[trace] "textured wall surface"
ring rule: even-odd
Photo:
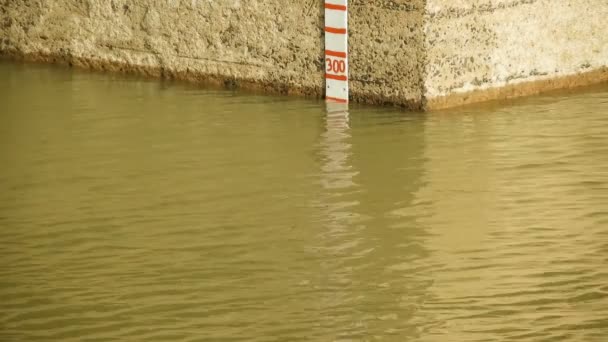
[[[351,97],[361,102],[376,103],[390,103],[415,107],[420,106],[423,93],[424,53],[423,22],[426,0],[349,0],[349,58]]]
[[[76,65],[101,69],[107,68],[146,73],[158,76],[186,78],[224,82],[230,86],[250,82],[282,92],[303,92],[318,91],[322,84],[321,35],[321,15],[316,2],[302,2],[287,6],[287,1],[277,0],[253,1],[227,0],[223,1],[195,0],[182,1],[176,0],[4,0],[0,10],[9,14],[1,14],[11,22],[2,26],[4,41],[2,49],[34,59],[50,58]]]
[[[354,101],[373,103],[390,103],[416,108],[438,108],[491,99],[524,95],[551,89],[574,86],[608,80],[608,24],[608,0],[598,0],[522,0],[349,0],[349,53],[351,96]],[[323,0],[0,0],[0,54],[31,60],[61,63],[87,68],[137,73],[220,85],[230,88],[253,88],[276,93],[322,96],[324,83],[323,32]]]
[[[608,80],[608,74],[602,69],[608,66],[608,0],[428,0],[425,24],[426,56],[425,95],[431,107],[444,107],[457,104],[487,99],[525,95],[551,89],[568,87]]]
[[[0,0],[0,49],[4,54],[33,60],[54,61],[88,68],[132,71],[157,76],[223,84],[229,87],[248,87],[273,92],[322,96],[324,83],[323,30],[323,0],[294,1],[276,0]],[[351,94],[355,100],[377,103],[393,103],[417,107],[422,95],[421,59],[423,42],[422,34],[423,0],[370,1],[354,0],[350,4],[350,36]]]

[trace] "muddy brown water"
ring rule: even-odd
[[[328,115],[321,101],[243,94],[57,68],[1,62],[0,71],[0,341],[608,341],[608,86],[518,100],[508,104],[479,106],[437,113],[409,113],[386,108],[352,107],[349,115]]]

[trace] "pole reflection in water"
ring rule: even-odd
[[[320,291],[319,302],[316,310],[325,316],[322,324],[325,339],[335,339],[337,335],[341,335],[340,331],[347,332],[351,336],[365,333],[366,329],[362,320],[357,318],[356,308],[362,297],[356,297],[356,282],[353,275],[352,259],[357,258],[363,227],[359,222],[361,218],[355,211],[359,203],[357,197],[358,186],[354,179],[358,173],[352,166],[352,148],[348,104],[327,103],[326,114],[324,118],[324,130],[320,137],[319,147],[320,167],[320,192],[315,207],[319,208],[321,226],[310,250],[319,261],[319,273],[316,288]],[[340,330],[336,332],[336,326],[342,326]],[[338,313],[350,312],[347,316]]]
[[[322,168],[323,179],[322,183],[325,190],[349,188],[354,185],[353,180],[352,166],[348,165],[348,159],[351,147],[349,141],[350,137],[349,128],[349,116],[347,104],[327,103],[327,113],[325,125],[326,129],[322,136],[322,153],[324,157]]]

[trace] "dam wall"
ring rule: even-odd
[[[525,95],[547,90],[588,84],[608,80],[608,31],[604,18],[608,17],[608,2],[601,0],[587,0],[584,5],[572,0],[350,0],[349,5],[349,80],[352,101],[376,104],[393,104],[415,109],[441,108],[487,100]],[[11,58],[64,64],[84,68],[141,74],[161,78],[176,79],[231,88],[255,89],[263,92],[321,97],[324,92],[323,18],[324,10],[323,1],[244,0],[0,0],[0,55]]]

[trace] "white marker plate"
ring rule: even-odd
[[[348,103],[348,51],[347,0],[325,0],[325,67],[326,89],[326,100],[335,102]]]

